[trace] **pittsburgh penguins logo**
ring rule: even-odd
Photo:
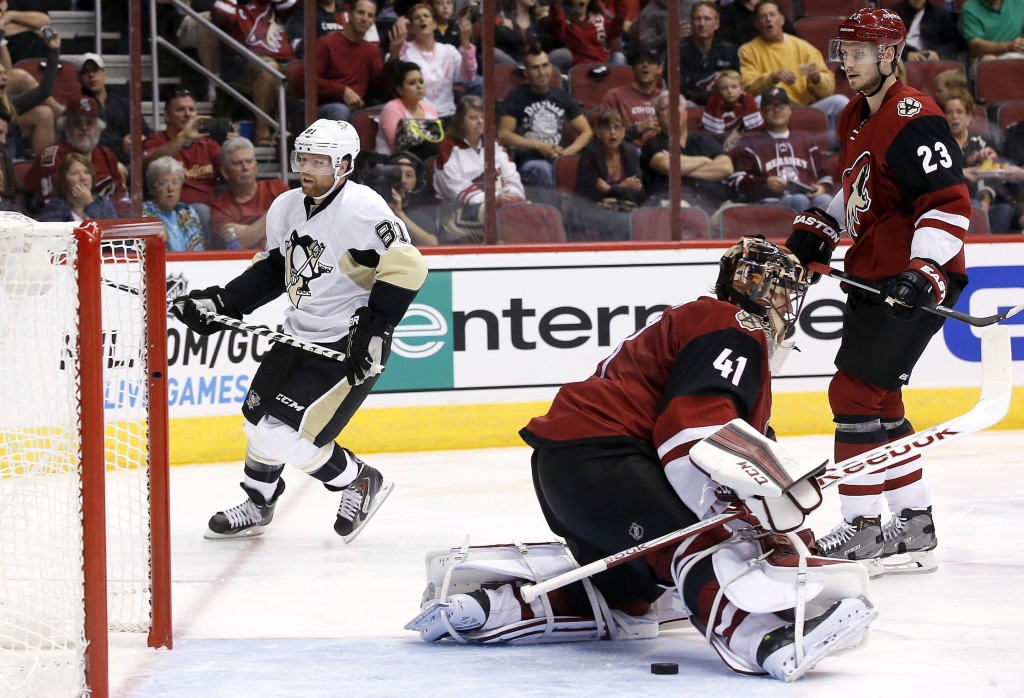
[[[921,112],[922,107],[921,103],[915,99],[906,96],[905,98],[901,99],[897,106],[897,112],[899,116],[908,118],[916,115]]]
[[[870,153],[864,152],[858,158],[850,169],[844,172],[843,179],[844,183],[850,181],[850,186],[846,202],[846,229],[855,240],[859,234],[860,216],[869,210],[872,202],[869,192],[868,184],[871,174]]]
[[[288,295],[294,307],[298,308],[301,298],[312,296],[309,286],[310,282],[332,271],[333,267],[321,264],[319,260],[325,249],[325,245],[307,235],[299,236],[297,231],[293,231],[286,243],[286,249],[285,258]]]

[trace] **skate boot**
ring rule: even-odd
[[[920,574],[934,572],[937,568],[933,550],[938,546],[932,515],[932,510],[930,506],[926,508],[906,508],[898,514],[894,514],[883,528],[884,546],[881,561],[887,574]]]
[[[868,627],[877,614],[871,603],[863,597],[845,599],[833,605],[821,615],[805,621],[803,633],[803,657],[801,663],[797,663],[794,625],[788,625],[766,634],[758,647],[756,659],[758,664],[776,678],[789,682],[799,678],[823,659],[840,651],[856,649],[866,641]]]
[[[859,562],[867,567],[870,579],[884,575],[885,569],[881,563],[883,540],[880,517],[871,517],[857,516],[852,522],[842,521],[830,533],[815,541],[819,556],[836,559],[845,559]]]
[[[346,544],[354,540],[359,533],[392,491],[393,483],[384,480],[380,472],[364,463],[353,455],[353,459],[359,464],[360,469],[354,481],[342,490],[342,496],[334,528]]]
[[[239,484],[249,497],[242,503],[229,509],[218,512],[210,519],[204,538],[211,540],[229,538],[249,537],[262,535],[266,526],[272,521],[276,502],[285,489],[284,479],[278,481],[274,497],[268,503],[259,491],[248,487],[243,483]]]

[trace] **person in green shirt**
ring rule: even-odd
[[[1010,53],[1024,53],[1024,0],[968,0],[961,10],[961,30],[968,44],[970,52],[984,60]]]

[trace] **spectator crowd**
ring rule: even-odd
[[[794,211],[827,206],[837,188],[835,122],[852,95],[839,65],[827,62],[827,42],[843,17],[822,15],[822,3],[797,0],[497,0],[493,54],[482,53],[482,0],[191,0],[192,15],[160,2],[155,22],[172,25],[178,45],[218,78],[165,90],[161,118],[145,126],[142,153],[130,150],[129,89],[108,79],[106,60],[96,53],[66,54],[44,8],[70,9],[70,3],[0,1],[0,188],[0,207],[54,222],[130,216],[129,167],[133,154],[143,160],[146,217],[161,219],[170,251],[260,249],[266,243],[265,215],[275,197],[296,184],[282,179],[276,162],[281,128],[266,116],[277,114],[279,75],[284,76],[289,132],[304,128],[304,2],[316,2],[315,79],[318,117],[351,122],[363,141],[355,176],[381,193],[419,246],[484,242],[485,206],[484,65],[493,60],[496,79],[495,201],[499,209],[531,203],[554,208],[569,241],[633,240],[636,211],[669,208],[671,162],[679,158],[681,205],[710,226],[683,235],[713,236],[721,212],[734,206],[769,206]],[[1024,99],[990,99],[978,77],[991,60],[1024,81],[1024,0],[900,0],[883,4],[901,16],[908,32],[900,78],[937,100],[964,155],[965,174],[976,214],[992,233],[1021,234],[1024,221]],[[679,44],[669,47],[668,2],[679,1]],[[74,91],[56,89],[67,63],[78,78]],[[670,51],[679,58],[679,84],[667,84]],[[242,94],[263,113],[251,112],[234,101],[223,84]],[[674,119],[679,124],[679,152],[671,152],[669,131]],[[221,40],[221,32],[245,46],[245,56]],[[680,94],[678,115],[669,108],[671,89]]]

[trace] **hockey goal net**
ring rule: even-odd
[[[0,696],[107,696],[107,631],[147,632],[150,646],[171,646],[167,491],[166,344],[166,288],[162,226],[151,222],[113,222],[102,229],[98,223],[39,223],[15,213],[0,213]]]

